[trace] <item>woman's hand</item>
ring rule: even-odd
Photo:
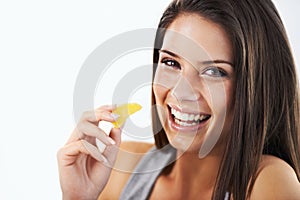
[[[82,116],[78,124],[67,143],[59,150],[57,155],[59,168],[60,182],[63,195],[63,199],[97,199],[99,195],[104,188],[109,178],[113,164],[115,162],[121,140],[120,133],[121,133],[120,129],[113,128],[108,137],[105,132],[98,127],[99,121],[103,121],[114,122],[115,120],[111,112],[116,107],[112,106],[103,106],[93,111],[85,112]],[[96,138],[106,145],[106,149],[98,149],[96,145]]]

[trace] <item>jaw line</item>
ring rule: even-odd
[[[218,115],[214,115],[214,117],[211,116],[210,121],[211,119],[210,125],[205,135],[205,137],[199,151],[198,157],[201,159],[207,156],[212,150],[215,146],[219,139],[221,135],[223,127],[224,127],[225,121],[226,108],[225,107]]]

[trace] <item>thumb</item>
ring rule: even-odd
[[[121,129],[119,128],[112,128],[109,135],[116,143],[117,146],[120,146],[121,140]]]

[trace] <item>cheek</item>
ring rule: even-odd
[[[155,98],[155,102],[156,102],[154,106],[159,118],[161,125],[165,128],[166,123],[167,119],[167,115],[166,108],[164,105],[164,102],[165,100],[169,90],[164,87],[159,86],[155,85],[157,86],[153,86],[153,91]]]
[[[231,87],[230,86],[230,90],[229,87],[226,91],[226,109],[226,116],[224,128],[223,133],[224,131],[224,136],[225,138],[227,134],[229,134],[232,129],[232,125],[234,116],[234,102],[235,104],[234,97],[234,93]]]
[[[166,97],[169,90],[169,89],[166,88],[162,86],[157,85],[153,85],[153,91],[155,98],[157,104],[163,104],[163,102]]]
[[[218,83],[214,83],[214,84],[207,82],[205,84],[205,93],[204,91],[206,101],[209,105],[212,111],[217,115],[220,111],[225,110],[225,112],[230,112],[234,104],[233,97],[233,92],[232,85],[231,81],[224,81],[226,82]]]
[[[228,113],[232,113],[232,112],[234,108],[234,104],[235,100],[234,101],[235,97],[234,99],[235,94],[232,84],[231,84],[227,86],[226,89],[226,105]]]
[[[233,88],[233,84],[227,84],[229,85],[225,85],[225,92],[226,96],[225,98],[224,107],[226,107],[226,116],[225,121],[224,128],[223,132],[228,134],[230,131],[232,126],[234,109],[235,102],[234,99],[235,99],[234,96],[235,93]]]

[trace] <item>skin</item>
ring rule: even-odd
[[[118,151],[117,147],[119,146],[121,141],[120,136],[120,129],[112,129],[108,138],[105,132],[98,128],[98,123],[102,120],[112,122],[116,121],[111,114],[112,110],[116,107],[112,106],[103,106],[93,111],[88,111],[83,114],[76,128],[75,128],[65,146],[60,149],[57,154],[59,171],[60,173],[60,181],[63,197],[63,199],[96,199],[104,188],[109,178],[111,171],[111,167],[115,161]],[[107,146],[104,152],[96,148],[95,138],[101,141]]]
[[[154,92],[157,104],[163,109],[159,109],[159,113],[161,121],[165,121],[164,126],[165,131],[170,142],[178,151],[181,156],[176,162],[171,173],[166,176],[160,176],[157,181],[150,199],[165,198],[176,198],[196,199],[200,197],[203,199],[211,199],[212,192],[215,184],[215,181],[222,157],[222,153],[224,149],[225,137],[229,131],[232,119],[233,105],[233,89],[235,78],[233,66],[227,63],[232,63],[233,58],[231,44],[226,34],[221,27],[216,24],[212,23],[197,15],[182,15],[171,24],[168,29],[185,36],[191,39],[202,48],[197,51],[190,51],[191,47],[179,37],[167,33],[162,47],[163,51],[171,52],[177,55],[173,56],[169,53],[160,53],[159,63],[164,67],[171,67],[171,64],[176,65],[176,69],[189,84],[193,94],[187,95],[189,89],[184,88],[178,84],[170,87],[163,87],[158,84],[154,86]],[[204,126],[196,130],[191,131],[182,127],[179,132],[170,125],[168,114],[166,121],[163,116],[170,111],[167,110],[170,105],[187,113],[205,113],[211,115],[211,117]],[[218,142],[205,158],[199,159],[198,154],[201,146],[206,142],[205,138],[214,131],[216,130],[215,126],[223,123],[222,132]],[[201,63],[212,60],[222,60],[226,62],[207,65]],[[212,65],[226,73],[226,76],[220,76],[211,67]],[[169,188],[174,188],[174,193],[168,194],[162,192]],[[223,115],[223,110],[226,110],[226,115],[224,123],[219,115]],[[220,101],[212,101],[218,97]],[[162,197],[161,194],[168,195]],[[168,62],[163,63],[167,59]]]
[[[162,48],[175,53],[177,57],[164,53],[160,54],[160,61],[166,57],[174,59],[181,65],[180,76],[184,78],[182,84],[189,87],[189,91],[180,89],[179,85],[164,87],[158,84],[153,87],[156,101],[160,108],[159,115],[170,143],[177,149],[180,156],[176,161],[170,173],[162,173],[158,178],[149,199],[200,199],[211,199],[224,148],[226,137],[230,132],[234,102],[232,98],[234,93],[235,75],[230,64],[222,63],[215,65],[227,73],[227,77],[211,77],[212,71],[202,70],[206,68],[198,67],[196,58],[207,59],[207,58],[218,59],[231,62],[233,58],[231,45],[227,35],[221,27],[195,14],[186,14],[180,16],[170,25],[169,29],[189,37],[204,49],[208,56],[200,57],[193,55],[185,54],[184,48],[178,48],[180,40],[175,40],[171,35],[167,35]],[[111,116],[112,106],[103,106],[93,111],[84,113],[80,121],[65,146],[58,151],[58,161],[63,199],[96,199],[101,192],[99,199],[118,199],[120,194],[139,158],[124,160],[120,152],[118,157],[118,148],[131,152],[137,152],[142,153],[147,151],[152,145],[140,143],[121,143],[120,134],[120,129],[112,129],[108,137],[103,131],[95,126],[102,120],[112,122],[116,120]],[[254,200],[267,199],[300,199],[300,184],[293,169],[288,164],[276,157],[263,155],[261,160],[254,187],[250,199]],[[171,127],[166,116],[169,104],[176,105],[186,111],[191,111],[195,108],[212,116],[205,125],[196,131],[182,129],[178,132]],[[216,144],[210,143],[206,138],[221,122],[222,132],[219,136]],[[111,169],[116,160],[119,165],[131,163],[127,174]],[[213,147],[204,158],[199,159],[199,149],[208,142]],[[107,145],[103,152],[95,148],[95,137]],[[221,92],[221,101],[215,101],[211,98],[216,96],[211,91]],[[223,114],[224,109],[226,114],[224,119],[218,116]],[[111,144],[110,137],[114,140],[116,144]],[[192,91],[193,96],[185,95]],[[165,62],[164,64],[173,62]]]
[[[232,98],[234,93],[233,88],[235,77],[233,67],[230,63],[232,63],[233,58],[231,50],[231,44],[225,32],[217,25],[209,22],[197,15],[184,15],[177,18],[168,28],[172,33],[167,32],[163,44],[159,60],[159,68],[171,68],[171,70],[176,72],[180,76],[175,76],[174,84],[166,86],[162,84],[154,84],[154,93],[156,98],[156,102],[160,108],[158,113],[166,131],[170,143],[182,153],[188,150],[189,152],[198,153],[200,148],[205,141],[205,138],[216,132],[222,132],[223,136],[227,134],[231,125],[234,102]],[[205,113],[211,116],[206,125],[195,130],[190,130],[184,127],[177,129],[171,126],[168,118],[169,106],[177,110],[187,113]],[[190,38],[195,44],[187,42],[181,35]],[[222,152],[224,139],[217,145]],[[218,63],[203,64],[214,60],[222,61]],[[227,75],[219,75],[219,73],[224,73]],[[221,72],[216,71],[221,69]],[[160,72],[157,72],[158,77]],[[190,49],[196,49],[191,51]]]

